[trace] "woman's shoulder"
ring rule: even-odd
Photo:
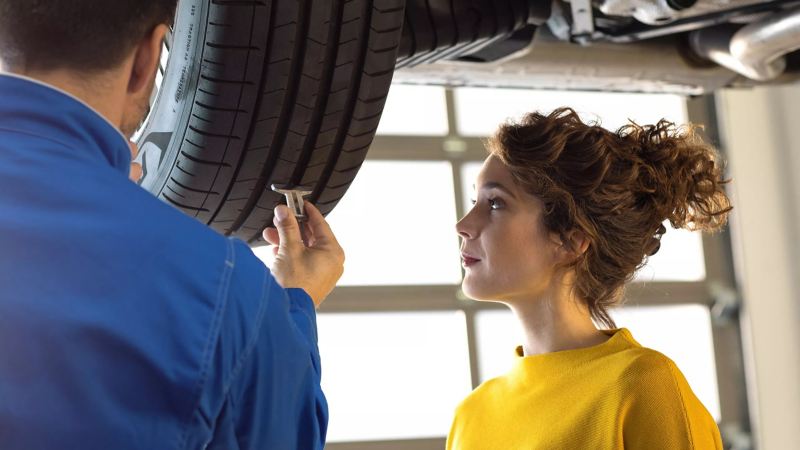
[[[626,442],[650,442],[654,435],[671,441],[672,448],[683,448],[693,442],[695,448],[722,448],[716,423],[708,411],[696,395],[675,362],[665,355],[655,350],[642,347],[630,351],[627,357],[627,363],[620,377],[621,389],[620,401],[626,405],[625,424]],[[631,445],[637,448],[652,448],[651,444]]]
[[[627,370],[635,372],[639,372],[651,374],[666,374],[670,373],[677,368],[674,361],[659,351],[646,347],[630,347],[624,354],[624,363]]]
[[[634,346],[617,355],[619,359],[619,364],[622,374],[622,379],[627,380],[629,384],[641,388],[643,382],[645,387],[652,387],[656,388],[663,387],[665,382],[671,381],[673,386],[677,383],[683,380],[683,376],[675,362],[667,356],[660,352],[650,348],[639,346]]]
[[[639,399],[648,403],[655,401],[673,405],[680,409],[688,409],[702,408],[701,403],[694,393],[684,375],[674,361],[665,355],[655,350],[644,347],[636,347],[626,352],[619,376],[621,390],[628,399],[635,401]]]
[[[664,354],[651,348],[644,347],[636,341],[628,329],[622,328],[615,331],[606,343],[595,348],[599,349],[588,356],[589,360],[584,369],[597,374],[604,374],[612,380],[627,381],[634,384],[643,377],[654,378],[671,377],[677,368],[674,362]]]

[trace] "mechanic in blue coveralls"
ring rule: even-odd
[[[285,205],[275,209],[277,229],[265,234],[279,248],[272,274],[243,242],[225,238],[160,201],[128,179],[134,150],[127,141],[143,118],[154,83],[162,41],[173,18],[177,0],[0,0],[0,54],[5,72],[0,76],[0,447],[4,450],[75,449],[89,450],[164,449],[320,449],[324,444],[328,409],[321,389],[315,311],[343,272],[343,252],[318,210],[308,207],[312,247],[303,246],[298,224]]]

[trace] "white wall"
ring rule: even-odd
[[[744,332],[745,358],[752,363],[748,368],[748,377],[751,413],[754,421],[757,448],[761,450],[800,449],[800,83],[793,86],[724,91],[717,98],[722,144],[727,151],[733,182],[731,189],[735,208],[731,226],[739,276],[744,298],[742,322]]]

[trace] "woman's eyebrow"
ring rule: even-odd
[[[493,181],[487,181],[481,185],[481,189],[484,190],[493,189],[497,189],[505,193],[514,199],[517,199],[516,195],[509,189],[505,187],[502,183]],[[475,189],[475,185],[473,185],[473,189]]]

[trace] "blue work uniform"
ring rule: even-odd
[[[219,235],[202,224],[163,203],[128,179],[131,156],[126,140],[115,127],[87,105],[64,92],[26,78],[0,74],[0,446],[3,450],[74,449],[89,450],[234,449],[321,449],[325,441],[328,410],[321,388],[314,303],[303,290],[282,288],[244,242]]]

